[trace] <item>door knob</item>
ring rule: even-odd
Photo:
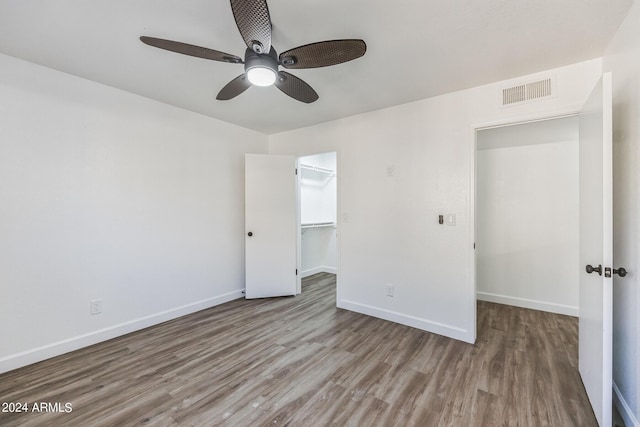
[[[602,273],[602,266],[600,265],[597,266],[599,267],[594,267],[590,265],[587,265],[586,268],[586,272],[590,274],[594,272],[597,272],[601,277]]]
[[[250,237],[254,235],[253,234],[250,230],[250,232],[247,233],[249,234],[246,234]]]
[[[628,274],[627,273],[626,269],[622,268],[615,269],[614,267],[613,272],[614,274],[618,274],[620,277],[624,277]]]

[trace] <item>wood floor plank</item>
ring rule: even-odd
[[[478,338],[475,346],[335,307],[335,275],[322,273],[303,280],[302,296],[254,300],[237,300],[20,369],[0,375],[0,402],[71,402],[74,408],[70,413],[0,413],[0,425],[8,427],[54,425],[77,426],[149,425],[158,426],[421,426],[596,426],[577,368],[577,318],[483,302],[478,303]]]

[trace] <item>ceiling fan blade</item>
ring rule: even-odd
[[[144,43],[151,46],[178,53],[192,56],[207,59],[231,63],[243,63],[243,60],[239,57],[229,54],[206,48],[184,43],[168,40],[145,36],[141,36],[140,40]]]
[[[231,7],[233,12],[234,18],[240,33],[248,47],[257,53],[269,53],[271,48],[271,43],[272,25],[266,0],[231,0]]]
[[[283,71],[280,71],[276,80],[275,86],[287,95],[299,101],[306,103],[311,103],[317,100],[319,97],[315,90],[305,82],[299,78],[293,75]]]
[[[218,100],[229,100],[239,95],[249,88],[251,84],[246,77],[244,73],[232,80],[226,85],[221,89],[216,98]]]
[[[280,54],[279,59],[281,64],[286,68],[292,69],[313,68],[329,66],[334,65],[353,60],[364,55],[366,51],[366,45],[364,41],[359,39],[344,39],[318,42],[294,48]]]

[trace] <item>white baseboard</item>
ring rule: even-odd
[[[318,267],[302,271],[301,276],[303,278],[319,273],[330,273],[335,274],[337,273],[337,269],[333,267],[325,266],[322,266]]]
[[[633,413],[630,407],[622,395],[621,391],[620,391],[615,382],[614,381],[613,386],[614,393],[613,396],[614,403],[619,412],[622,417],[626,427],[640,427],[640,423]]]
[[[0,358],[0,373],[6,372],[82,348],[167,321],[243,297],[244,288],[221,295],[171,309],[95,331],[36,348]]]
[[[541,301],[495,294],[486,292],[477,292],[477,299],[479,300],[514,306],[549,312],[577,317],[579,314],[579,308],[575,306],[564,305],[560,304]]]
[[[400,313],[347,300],[342,299],[338,301],[337,307],[340,308],[375,317],[434,333],[440,335],[473,344],[475,341],[473,334],[464,329],[417,317]]]

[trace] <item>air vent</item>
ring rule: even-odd
[[[505,106],[526,101],[552,96],[552,78],[529,83],[503,89],[502,94],[502,105]]]
[[[519,85],[511,88],[503,89],[503,105],[507,105],[519,102],[526,101],[526,85]]]

